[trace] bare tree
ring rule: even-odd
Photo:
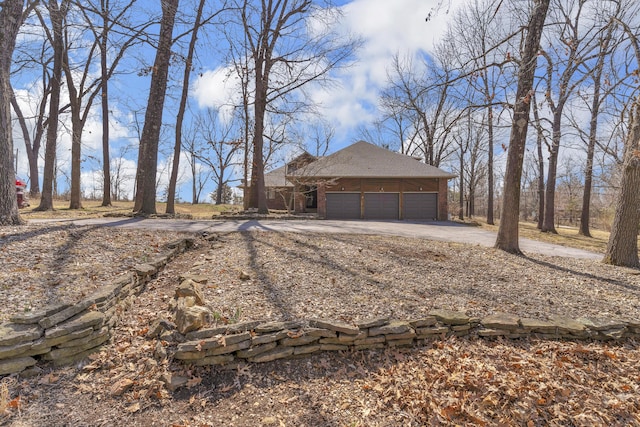
[[[622,168],[622,177],[618,194],[613,224],[603,262],[615,265],[640,268],[640,263],[638,253],[638,238],[640,219],[640,191],[637,191],[640,187],[640,96],[636,95],[632,102],[630,109],[630,121],[629,130],[625,144]],[[636,31],[623,21],[617,20],[618,25],[622,27],[629,38],[631,47],[636,59],[637,64],[640,68],[640,43]]]
[[[499,228],[495,247],[511,253],[520,253],[519,244],[519,213],[521,182],[524,154],[529,121],[530,105],[533,89],[533,82],[540,42],[550,0],[537,0],[533,2],[533,7],[526,30],[526,37],[520,60],[520,68],[513,114],[505,177],[503,202]]]
[[[173,40],[173,31],[179,0],[164,0],[162,4],[162,16],[159,41],[152,73],[151,84],[138,156],[138,168],[136,176],[136,190],[134,211],[143,214],[156,214],[156,179],[158,151],[161,127],[171,54],[171,48]]]
[[[22,223],[18,210],[15,182],[15,172],[13,162],[13,145],[11,119],[11,86],[10,77],[12,58],[19,30],[23,20],[24,0],[4,0],[0,6],[0,28],[2,28],[2,35],[0,35],[0,167],[2,171],[0,175],[0,225],[17,225]]]
[[[265,120],[270,111],[277,113],[273,107],[278,102],[298,91],[307,84],[313,81],[318,82],[328,77],[329,72],[349,58],[356,46],[353,41],[343,34],[338,34],[333,28],[340,12],[339,8],[327,7],[321,10],[313,0],[293,0],[256,2],[248,0],[234,0],[239,17],[243,35],[235,42],[242,45],[246,50],[240,54],[252,59],[254,92],[253,101],[253,112],[254,126],[252,147],[253,151],[250,198],[249,207],[257,208],[260,213],[268,212],[264,182],[264,171],[265,161],[263,155],[265,128]],[[228,24],[239,23],[231,19]]]
[[[53,50],[53,68],[51,78],[51,89],[45,151],[45,159],[43,175],[43,186],[39,205],[35,210],[42,211],[53,210],[53,194],[55,177],[58,124],[60,105],[60,93],[62,84],[64,45],[63,31],[65,18],[70,6],[70,0],[62,0],[60,4],[55,0],[49,0],[46,5],[51,23],[51,32],[45,24],[45,20],[38,8],[35,9],[48,37],[51,42]]]

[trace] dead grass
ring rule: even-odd
[[[30,205],[32,206],[20,210],[21,216],[25,219],[64,218],[88,218],[101,217],[107,215],[130,214],[133,209],[134,201],[121,201],[113,202],[111,206],[107,207],[101,206],[101,200],[83,200],[82,203],[83,208],[78,210],[69,209],[69,201],[61,199],[54,199],[54,211],[39,212],[34,210],[39,204],[39,199],[30,198]],[[194,205],[190,203],[176,203],[175,208],[176,214],[187,215],[194,219],[210,219],[215,215],[219,215],[223,212],[241,210],[241,206],[229,205],[215,205],[207,203],[202,203]],[[166,203],[156,203],[156,210],[159,214],[166,212]]]
[[[599,253],[604,253],[607,245],[610,233],[606,231],[594,229],[591,230],[592,237],[586,237],[578,234],[578,228],[574,227],[563,226],[555,228],[559,234],[547,233],[543,233],[537,228],[535,223],[527,222],[520,222],[519,229],[519,234],[521,238],[531,239],[594,252]],[[498,231],[499,221],[494,225],[489,225],[483,219],[474,218],[473,221],[482,228],[496,232]]]

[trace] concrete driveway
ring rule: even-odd
[[[57,222],[72,223],[76,225],[92,225],[110,227],[133,228],[153,230],[167,230],[181,232],[220,232],[245,231],[263,231],[313,233],[349,233],[398,236],[463,243],[492,247],[496,239],[496,233],[476,227],[450,222],[373,221],[302,220],[185,220],[126,218],[91,218],[89,219],[59,220],[30,220],[30,223]],[[528,239],[520,238],[520,249],[525,252],[539,253],[554,256],[591,259],[602,259],[601,254]]]

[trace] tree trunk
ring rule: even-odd
[[[516,96],[506,169],[502,210],[500,224],[495,247],[502,250],[512,253],[520,254],[518,238],[519,213],[522,170],[525,150],[534,75],[537,62],[537,56],[542,32],[550,0],[537,0],[527,28],[526,40],[520,66]]]
[[[174,151],[171,173],[169,184],[166,209],[167,214],[175,214],[175,199],[182,141],[182,128],[188,97],[190,76],[197,38],[198,31],[200,26],[205,0],[200,0],[190,41],[184,69],[182,89],[178,114],[176,121],[176,125]]]
[[[555,193],[557,177],[557,169],[561,135],[561,118],[563,108],[560,101],[554,114],[554,118],[552,126],[552,144],[549,156],[549,162],[546,182],[544,216],[541,231],[557,234],[555,227]]]
[[[464,190],[464,157],[463,155],[464,153],[461,149],[460,158],[460,174],[459,178],[460,182],[459,189],[459,207],[458,216],[460,220],[464,220],[464,196],[463,198]]]
[[[617,200],[614,220],[603,262],[610,264],[629,267],[640,268],[637,239],[640,225],[640,180],[640,98],[636,98],[633,107],[630,127],[625,146],[625,150],[622,179]]]
[[[31,139],[31,135],[26,120],[13,91],[11,92],[11,104],[17,117],[25,144],[25,149],[29,165],[30,194],[32,197],[37,195],[40,191],[39,184],[38,155],[42,133],[40,129],[43,118],[42,113],[38,117],[37,129],[33,142]],[[42,105],[44,105],[47,94],[44,94]]]
[[[253,154],[253,158],[251,178],[250,200],[249,207],[258,209],[258,213],[264,214],[268,213],[265,190],[264,173],[264,160],[263,153],[264,139],[263,135],[267,98],[268,70],[262,62],[256,62],[256,82],[254,112],[254,119]]]
[[[109,29],[109,21],[107,0],[101,0],[101,12],[103,20],[102,25],[101,37],[99,45],[100,49],[101,71],[101,80],[100,84],[101,92],[102,133],[103,182],[103,194],[101,206],[112,206],[111,195],[110,153],[109,134],[109,112],[108,83],[107,44]]]
[[[15,176],[13,161],[14,156],[11,121],[11,89],[10,74],[13,54],[19,29],[22,23],[23,0],[5,0],[0,10],[0,28],[2,28],[0,35],[0,171],[0,219],[0,225],[18,225],[22,223],[18,210],[16,195]]]
[[[136,178],[136,196],[134,211],[143,214],[156,214],[156,182],[158,149],[166,89],[171,56],[172,36],[176,13],[180,0],[164,0],[162,4],[162,17],[159,41],[151,79],[151,84],[143,129],[140,144],[138,158],[138,168]]]
[[[487,174],[488,193],[487,208],[487,224],[492,225],[494,224],[494,172],[493,167],[494,159],[494,139],[493,116],[493,107],[488,105],[488,152],[487,165],[488,169]]]
[[[63,51],[64,47],[62,30],[63,26],[63,17],[66,12],[67,2],[63,2],[60,8],[56,0],[52,0],[47,4],[53,32],[53,69],[51,77],[51,90],[45,150],[45,158],[43,174],[43,186],[39,205],[35,210],[40,211],[53,210],[53,190],[55,177],[58,122],[60,102],[60,93],[62,85],[62,73]]]

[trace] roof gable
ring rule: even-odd
[[[360,178],[452,178],[456,176],[434,166],[425,164],[414,158],[406,155],[397,153],[364,141],[360,141],[343,149],[300,168],[289,176],[323,178],[347,177]]]

